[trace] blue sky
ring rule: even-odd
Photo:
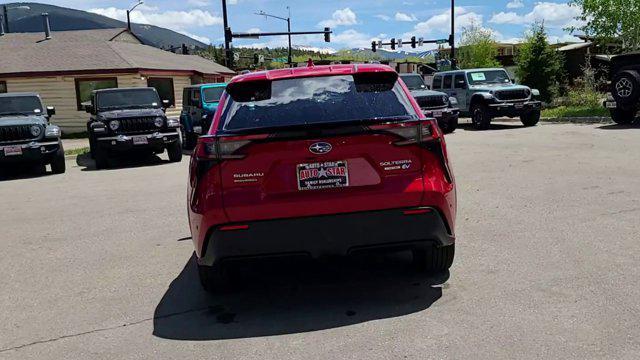
[[[321,30],[325,26],[330,26],[334,31],[332,44],[325,44],[321,35],[294,38],[294,45],[337,49],[357,47],[369,47],[372,40],[396,38],[408,39],[412,35],[427,38],[446,38],[449,32],[449,0],[372,0],[312,1],[228,0],[230,24],[234,32],[259,30],[264,31],[286,31],[286,22],[254,15],[259,10],[286,17],[288,5],[291,10],[293,31]],[[502,0],[492,1],[470,0],[456,0],[458,29],[474,23],[492,31],[499,42],[517,42],[532,22],[544,20],[552,42],[577,40],[562,29],[577,23],[574,18],[580,13],[580,9],[568,6],[564,1]],[[221,43],[223,34],[222,27],[221,0],[147,0],[132,15],[133,21],[166,27],[191,36],[205,42]],[[91,11],[119,19],[125,19],[125,9],[133,5],[136,1],[110,0],[58,0],[44,2]],[[278,37],[253,40],[234,40],[234,46],[285,46],[286,38]]]

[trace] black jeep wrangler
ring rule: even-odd
[[[149,152],[161,154],[166,148],[170,162],[180,162],[182,157],[182,147],[179,132],[180,122],[176,119],[168,119],[165,114],[167,101],[161,101],[157,92],[154,88],[116,88],[92,91],[90,104],[85,105],[85,110],[92,115],[87,125],[89,136],[91,157],[95,159],[97,169],[109,168],[110,162],[110,157],[135,152]]]
[[[611,60],[611,94],[605,102],[605,106],[609,109],[612,119],[619,124],[629,124],[634,122],[636,115],[640,109],[640,53],[615,56]]]
[[[445,92],[433,91],[429,89],[422,76],[414,73],[409,74],[399,74],[401,78],[421,108],[425,116],[435,118],[440,128],[446,133],[451,133],[455,131],[458,125],[459,111],[456,97],[450,97]]]
[[[60,174],[65,172],[65,159],[63,146],[60,137],[62,132],[58,126],[50,124],[49,120],[55,113],[55,109],[51,107],[44,107],[38,93],[8,93],[0,95],[0,166],[14,166],[19,164],[36,165],[45,165],[49,164],[53,173]]]

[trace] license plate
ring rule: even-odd
[[[610,109],[614,109],[617,108],[617,104],[614,100],[613,102],[611,101],[607,101],[606,104],[606,108]]]
[[[300,164],[297,167],[298,190],[313,190],[334,188],[349,187],[348,172],[347,161],[333,161],[331,162]]]
[[[443,112],[441,111],[434,111],[433,113],[433,117],[441,117],[443,114]]]
[[[5,156],[13,156],[22,155],[23,151],[21,146],[10,146],[4,148],[4,152]]]
[[[521,109],[524,108],[524,104],[515,104],[515,108],[517,109]]]
[[[133,144],[136,145],[143,145],[148,144],[148,140],[146,136],[134,136],[133,138],[132,136]]]

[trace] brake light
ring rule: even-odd
[[[433,131],[434,127],[431,121],[415,121],[411,122],[393,123],[387,124],[373,125],[369,127],[372,130],[382,131],[396,135],[404,139],[400,141],[394,142],[394,145],[400,146],[416,144],[438,139],[439,137],[437,130]]]
[[[195,153],[197,159],[202,160],[219,160],[242,159],[246,157],[246,154],[238,154],[237,152],[251,143],[256,140],[266,139],[269,135],[267,134],[260,134],[256,135],[236,136],[207,136],[199,138]]]
[[[231,225],[227,226],[223,226],[218,229],[221,231],[230,231],[247,230],[249,229],[249,225]]]

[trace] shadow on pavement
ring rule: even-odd
[[[520,123],[514,123],[513,124],[509,123],[492,123],[489,129],[485,130],[478,130],[474,128],[473,124],[469,123],[459,124],[458,127],[466,131],[485,131],[504,130],[525,129],[526,127]]]
[[[640,129],[640,121],[633,122],[635,123],[625,125],[615,124],[614,124],[605,125],[597,127],[597,129],[604,130],[623,130],[636,129]]]
[[[375,320],[401,316],[425,310],[441,297],[443,285],[449,278],[449,272],[430,275],[416,273],[411,266],[411,255],[399,253],[386,255],[378,254],[320,262],[304,259],[284,259],[247,263],[236,265],[230,275],[233,283],[242,285],[225,294],[211,295],[202,290],[199,284],[194,256],[189,260],[180,274],[171,284],[155,309],[153,334],[161,338],[181,340],[213,340],[246,338],[306,332],[339,327]]]
[[[33,165],[11,164],[0,166],[0,181],[10,181],[27,179],[36,178],[49,175],[53,175],[51,173],[46,171],[45,165]]]
[[[110,158],[110,167],[107,169],[101,169],[106,171],[127,168],[132,168],[162,165],[170,162],[162,160],[158,155],[144,153],[140,154],[132,153],[126,156]],[[88,152],[77,156],[76,161],[77,165],[84,168],[80,171],[97,171],[94,160],[93,160]]]

